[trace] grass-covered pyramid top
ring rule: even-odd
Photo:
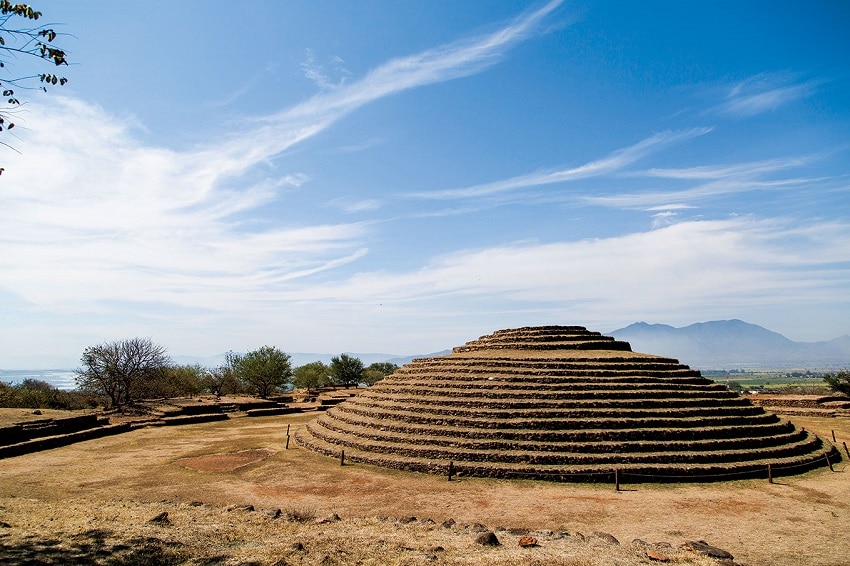
[[[831,445],[762,409],[674,359],[633,352],[628,344],[578,326],[546,326],[501,330],[454,348],[451,355],[414,360],[363,393],[333,408],[298,431],[296,439],[302,446],[337,458],[344,449],[346,461],[441,474],[455,473],[470,476],[543,479],[557,481],[610,481],[617,469],[624,481],[718,480],[760,476],[799,473],[840,457]]]

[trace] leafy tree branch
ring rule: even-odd
[[[68,66],[67,55],[65,50],[55,45],[54,41],[62,35],[56,32],[49,24],[29,26],[27,22],[35,22],[41,18],[42,13],[23,3],[13,3],[8,0],[0,0],[0,71],[8,72],[8,63],[34,59],[39,59],[55,67]],[[64,86],[69,79],[51,72],[46,72],[7,77],[0,77],[0,90],[4,105],[0,107],[0,133],[6,133],[16,126],[12,120],[16,109],[23,105],[15,90],[37,89],[47,92],[47,86]],[[0,142],[3,146],[12,147],[4,142]],[[0,174],[5,170],[0,166]]]

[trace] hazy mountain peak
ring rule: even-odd
[[[683,363],[699,368],[708,369],[805,367],[812,368],[826,368],[847,365],[850,360],[850,340],[837,339],[826,342],[809,343],[795,342],[782,335],[755,324],[736,319],[701,322],[678,328],[663,324],[635,323],[610,333],[615,338],[629,342],[635,351],[677,358]]]

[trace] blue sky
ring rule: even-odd
[[[0,208],[0,357],[52,355],[77,359],[87,345],[132,336],[151,337],[177,355],[209,355],[273,344],[286,351],[424,353],[447,348],[501,328],[541,324],[577,324],[605,332],[639,321],[680,325],[737,317],[806,342],[850,334],[850,13],[847,3],[737,2],[406,2],[254,1],[239,6],[221,2],[89,2],[44,1],[35,5],[68,36],[60,41],[70,54],[69,84],[45,94],[33,92],[11,141],[20,154],[1,147]]]

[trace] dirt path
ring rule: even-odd
[[[286,424],[294,430],[313,417],[298,415],[233,420],[189,426],[151,428],[0,461],[0,520],[7,522],[17,513],[32,513],[34,502],[39,502],[62,522],[62,508],[79,509],[81,501],[94,509],[120,502],[188,504],[199,501],[211,509],[248,504],[260,509],[310,510],[320,517],[335,513],[344,518],[384,516],[430,518],[439,523],[451,517],[459,523],[586,533],[604,530],[625,543],[637,538],[649,541],[668,541],[676,546],[685,540],[702,539],[733,553],[737,562],[750,565],[849,563],[843,539],[850,528],[850,469],[845,471],[846,459],[836,466],[836,472],[822,469],[802,476],[783,478],[771,486],[765,479],[709,484],[627,485],[618,493],[609,485],[558,484],[541,482],[470,479],[448,482],[446,478],[386,470],[357,464],[340,467],[339,462],[299,448],[293,443],[284,451]],[[801,418],[794,422],[830,440],[834,428],[839,444],[850,441],[850,420]],[[31,518],[28,522],[35,529],[40,521]]]

